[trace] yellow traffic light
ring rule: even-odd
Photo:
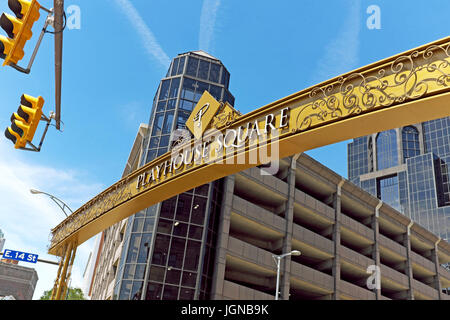
[[[11,120],[11,126],[6,129],[5,136],[14,143],[16,149],[24,149],[28,142],[32,142],[33,139],[42,116],[42,108],[45,101],[41,96],[37,98],[24,94],[21,98],[21,104],[17,112],[12,115]]]
[[[4,29],[8,36],[8,38],[0,35],[0,57],[5,60],[3,65],[17,64],[24,56],[24,47],[27,41],[31,39],[32,35],[32,28],[34,24],[40,17],[39,9],[41,8],[40,4],[35,0],[28,1],[26,0],[8,0],[9,7],[15,15],[15,17],[9,14],[3,13],[0,18],[0,26]]]

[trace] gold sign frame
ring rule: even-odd
[[[267,159],[258,158],[256,162],[248,161],[252,152],[263,146],[277,148],[279,159],[318,147],[410,124],[450,116],[450,36],[440,40],[380,61],[332,79],[269,104],[242,116],[232,108],[223,104],[213,119],[208,119],[208,130],[204,133],[201,143],[196,138],[183,146],[190,148],[193,159],[197,154],[197,159],[187,162],[187,156],[176,160],[176,153],[168,153],[157,158],[116,183],[92,199],[52,230],[52,236],[49,253],[63,257],[69,244],[80,244],[110,226],[143,209],[198,186],[264,163]],[[217,101],[210,101],[211,96],[201,100],[202,104],[211,103],[217,105]],[[222,142],[207,140],[218,135],[224,137]],[[254,132],[258,143],[249,141]],[[242,143],[237,143],[242,136],[249,138]],[[227,142],[227,134],[233,142]],[[217,151],[221,143],[222,152]],[[240,157],[246,161],[236,161]]]

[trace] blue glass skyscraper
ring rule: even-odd
[[[354,139],[348,146],[348,168],[349,180],[369,192],[439,236],[444,239],[450,240],[450,173],[449,169],[450,157],[450,117],[448,117],[394,129]]]
[[[124,234],[123,247],[114,288],[114,299],[125,300],[177,300],[207,299],[210,291],[215,247],[215,239],[221,200],[221,179],[196,188],[150,207],[130,217]],[[182,54],[173,59],[165,78],[162,79],[155,95],[149,125],[148,136],[144,139],[142,147],[144,151],[140,164],[142,166],[170,150],[171,133],[178,129],[185,129],[185,124],[195,106],[206,90],[219,101],[225,101],[234,106],[234,97],[228,90],[230,75],[226,68],[219,60],[203,51],[195,51]]]

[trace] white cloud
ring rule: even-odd
[[[54,195],[63,200],[74,210],[104,189],[103,185],[96,183],[88,183],[84,174],[73,170],[63,170],[29,163],[23,153],[16,151],[6,139],[0,139],[0,228],[4,232],[6,240],[5,249],[8,249],[38,254],[40,259],[58,262],[58,258],[47,253],[49,242],[50,231],[65,218],[63,213],[58,206],[47,197],[42,195],[32,195],[29,189],[38,189]],[[20,263],[20,265],[36,269],[39,278],[33,299],[39,299],[43,292],[53,287],[58,267],[52,265],[41,263],[34,264]],[[81,288],[83,284],[82,274],[92,245],[93,240],[89,240],[78,248],[72,272],[72,286]]]
[[[159,44],[156,38],[143,19],[139,13],[129,0],[115,0],[116,4],[119,5],[129,20],[129,21],[139,34],[145,48],[147,52],[150,56],[158,61],[163,67],[168,67],[171,61],[167,55]]]
[[[343,26],[339,33],[334,40],[329,43],[325,49],[324,55],[319,61],[316,68],[315,75],[313,79],[314,83],[322,82],[328,79],[350,71],[357,67],[359,60],[359,39],[361,28],[361,5],[359,0],[352,0],[349,4],[350,11],[346,17],[341,20],[345,21]]]
[[[209,52],[211,49],[214,38],[214,34],[216,23],[218,10],[220,6],[221,2],[220,0],[204,0],[201,13],[200,24],[199,49]]]

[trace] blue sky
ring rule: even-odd
[[[192,1],[106,0],[66,0],[66,8],[76,4],[81,10],[81,29],[65,30],[64,39],[62,113],[64,132],[50,129],[41,153],[16,152],[10,142],[0,136],[0,227],[7,237],[6,248],[38,253],[44,258],[56,260],[46,254],[50,229],[65,217],[50,200],[29,194],[29,188],[37,188],[60,197],[75,209],[120,178],[140,123],[148,123],[152,100],[160,80],[166,73],[170,59],[179,53],[202,49],[222,60],[231,74],[230,90],[236,98],[236,107],[244,113],[343,73],[418,46],[447,36],[450,2],[444,0],[414,1],[363,0],[280,1],[196,0]],[[8,127],[11,114],[17,109],[22,93],[44,97],[46,101],[44,108],[46,115],[54,108],[54,72],[53,37],[46,34],[30,76],[5,67],[0,69],[0,129]],[[346,142],[307,152],[313,157],[345,177],[347,177]],[[73,272],[75,285],[81,286],[83,269],[93,244],[93,239],[80,247]],[[39,280],[35,298],[51,287],[57,267],[39,265]],[[378,5],[381,11],[381,30],[369,30],[365,24],[369,16],[366,11],[370,5]],[[34,29],[35,35],[26,48],[28,56],[43,24],[43,16]],[[5,1],[0,1],[0,11],[10,12]],[[53,0],[41,0],[42,6],[51,7]]]

